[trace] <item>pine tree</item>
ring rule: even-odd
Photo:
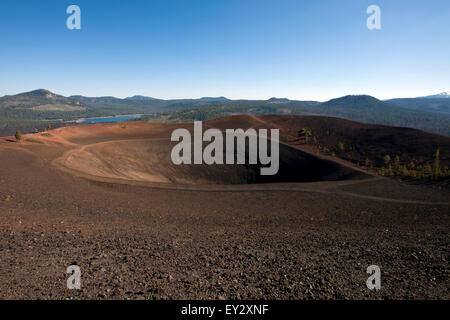
[[[400,159],[398,155],[396,155],[394,161],[396,167],[398,168],[400,164]]]
[[[435,154],[435,159],[433,169],[433,178],[438,178],[440,175],[440,159],[439,161],[440,153],[440,149],[438,148]]]
[[[308,143],[308,139],[312,134],[312,130],[308,128],[302,128],[301,132],[299,133],[305,137],[305,142]]]
[[[21,130],[17,130],[15,136],[16,141],[18,141],[18,142],[22,139],[22,135],[20,131]]]

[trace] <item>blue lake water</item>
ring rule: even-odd
[[[90,118],[84,119],[80,122],[83,123],[91,124],[94,123],[103,123],[118,122],[141,118],[141,116],[139,115],[124,115],[122,116],[108,117]]]

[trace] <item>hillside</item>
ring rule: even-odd
[[[0,108],[10,108],[20,110],[49,111],[79,111],[86,110],[86,107],[79,101],[55,94],[47,90],[41,89],[33,91],[14,95],[8,95],[0,98]]]
[[[429,98],[423,97],[425,98],[401,98],[388,100],[387,102],[401,107],[415,110],[435,112],[450,114],[450,99],[442,97],[438,98]]]
[[[418,164],[433,163],[436,149],[440,149],[440,159],[442,165],[450,166],[450,137],[421,131],[416,129],[369,124],[329,117],[307,116],[287,116],[269,115],[260,118],[275,127],[281,128],[286,136],[299,143],[304,143],[304,138],[300,133],[303,128],[310,128],[312,133],[308,143],[326,153],[333,153],[337,156],[353,162],[363,164],[367,157],[373,166],[384,166],[384,157],[389,154],[392,159],[399,155],[401,164],[408,164],[413,160]]]
[[[369,299],[448,299],[448,260],[449,194],[448,190],[421,183],[400,183],[395,179],[357,174],[363,170],[339,158],[316,153],[311,142],[305,144],[297,131],[308,125],[321,141],[327,141],[325,128],[332,128],[335,134],[352,141],[361,137],[360,147],[369,152],[371,144],[377,153],[385,143],[381,137],[392,135],[393,143],[384,147],[392,154],[411,138],[422,146],[449,138],[416,130],[369,125],[340,119],[311,116],[263,116],[236,115],[214,120],[206,124],[219,128],[281,127],[280,139],[292,141],[280,149],[280,173],[270,181],[259,181],[252,167],[245,165],[223,165],[219,167],[205,165],[175,166],[170,162],[171,134],[175,128],[185,127],[192,130],[192,123],[162,124],[140,122],[85,125],[50,130],[49,135],[29,134],[19,143],[7,138],[0,139],[0,184],[1,222],[0,243],[3,249],[0,261],[0,299],[219,299]],[[366,267],[374,263],[381,265],[384,271],[382,292],[363,290],[367,281]],[[67,290],[64,274],[66,266],[72,264],[82,266],[82,290]],[[442,145],[442,157],[448,157],[447,149]]]
[[[197,99],[179,99],[165,100],[142,96],[134,96],[123,99],[108,96],[104,97],[88,97],[77,95],[66,97],[42,89],[26,93],[0,98],[0,130],[9,134],[17,128],[21,127],[42,127],[49,123],[57,125],[81,118],[108,116],[124,114],[145,114],[144,120],[166,122],[204,120],[235,114],[265,115],[272,114],[325,115],[369,123],[395,126],[410,127],[443,134],[450,134],[450,112],[446,112],[449,106],[450,99],[425,99],[428,107],[424,108],[417,99],[413,100],[417,105],[409,102],[404,103],[399,100],[394,103],[382,101],[368,95],[352,96],[346,96],[321,103],[314,101],[300,101],[283,98],[272,98],[268,100],[230,100],[224,97],[205,97]],[[440,110],[439,114],[430,110]]]
[[[450,116],[444,116],[425,111],[417,110],[412,110],[381,101],[371,96],[361,95],[363,96],[347,96],[337,99],[333,99],[320,105],[321,113],[318,113],[342,118],[370,123],[394,126],[411,127],[439,133],[450,134]]]
[[[431,95],[423,97],[424,98],[450,98],[450,93],[448,92],[443,92],[438,94],[432,95]]]
[[[250,114],[257,115],[280,114],[317,115],[331,116],[368,123],[394,126],[409,127],[450,135],[450,115],[437,114],[432,112],[417,110],[412,110],[381,101],[373,97],[364,95],[362,96],[347,96],[331,100],[323,103],[319,103],[312,101],[297,101],[274,99],[267,101],[234,101],[230,103],[213,106],[207,106],[187,109],[163,114],[155,115],[146,118],[147,120],[172,121],[181,121],[206,120],[229,115],[238,114]]]

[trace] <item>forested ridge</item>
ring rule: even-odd
[[[74,96],[66,97],[41,89],[22,94],[5,96],[0,98],[0,134],[7,134],[19,127],[33,128],[46,127],[49,123],[57,126],[71,123],[80,118],[96,117],[129,114],[144,114],[142,120],[161,121],[166,122],[204,120],[235,114],[252,114],[256,115],[279,114],[320,115],[331,116],[368,123],[417,128],[427,131],[450,135],[450,113],[446,113],[447,99],[426,99],[422,98],[412,99],[396,99],[394,104],[389,101],[382,101],[368,95],[346,96],[325,102],[289,100],[284,98],[272,98],[268,100],[230,100],[223,97],[208,97],[197,99],[182,99],[166,100],[140,96],[135,96],[123,99],[112,97],[94,97]]]

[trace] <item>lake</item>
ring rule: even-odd
[[[99,123],[121,122],[124,121],[141,118],[141,115],[122,115],[120,116],[107,117],[89,118],[79,119],[78,122],[86,124]]]

